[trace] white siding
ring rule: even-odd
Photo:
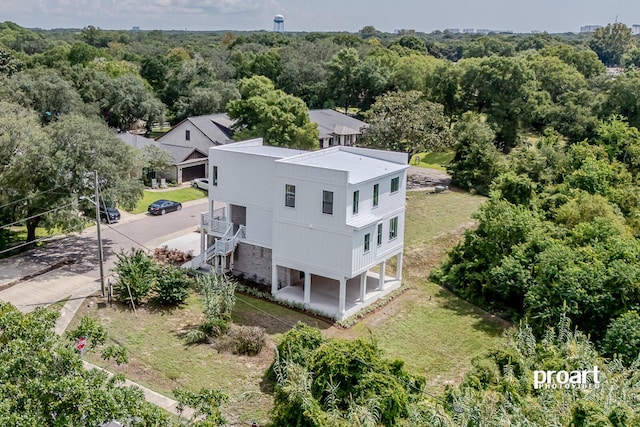
[[[331,170],[287,163],[276,163],[276,170],[274,200],[274,221],[273,238],[274,260],[293,267],[294,262],[299,266],[315,266],[309,270],[332,277],[350,277],[351,267],[351,228],[346,226],[346,195],[348,174],[344,171]],[[333,214],[323,214],[323,191],[333,191]],[[287,184],[295,186],[295,208],[285,207],[285,188]]]
[[[159,141],[163,144],[174,145],[184,147],[195,148],[199,150],[203,153],[207,153],[212,144],[211,140],[204,135],[197,127],[193,125],[190,121],[186,120],[164,135]],[[186,141],[185,134],[186,129],[190,131],[190,140]]]
[[[209,193],[210,200],[247,207],[246,238],[247,242],[257,245],[271,248],[273,190],[274,158],[214,149],[210,149],[209,176],[213,174],[213,167],[217,165],[218,181],[218,186],[211,186]]]

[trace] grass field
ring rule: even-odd
[[[449,152],[439,152],[419,153],[412,156],[410,163],[411,166],[416,166],[446,171],[446,168],[442,165],[445,165],[452,161],[455,154],[454,150]],[[417,161],[419,157],[419,162]]]
[[[131,213],[135,214],[145,212],[150,204],[159,199],[167,199],[183,203],[184,202],[199,199],[207,196],[206,192],[202,190],[190,187],[186,187],[184,188],[179,188],[174,190],[162,191],[153,191],[145,190],[143,198],[138,203]]]
[[[351,329],[341,329],[317,319],[266,301],[239,295],[233,313],[233,322],[245,325],[258,325],[267,329],[268,345],[257,357],[238,356],[218,351],[209,345],[187,346],[181,336],[203,320],[201,301],[193,295],[182,309],[166,310],[143,306],[138,309],[138,318],[124,306],[109,308],[101,304],[83,305],[74,322],[86,314],[99,318],[114,340],[129,349],[130,362],[124,367],[106,366],[110,370],[121,372],[134,381],[168,395],[178,386],[196,390],[202,387],[218,388],[230,396],[230,401],[222,407],[231,425],[246,425],[255,419],[261,425],[266,423],[272,402],[272,384],[263,377],[273,358],[273,348],[281,335],[299,320],[320,328],[326,336],[346,338],[373,336],[389,358],[403,359],[410,370],[426,377],[434,394],[447,384],[458,382],[471,365],[471,359],[500,344],[502,331],[506,324],[460,299],[428,280],[429,271],[441,262],[447,250],[459,241],[465,229],[473,224],[470,216],[485,198],[452,191],[432,196],[420,191],[410,191],[407,196],[407,216],[404,279],[410,289],[382,308],[366,317]],[[88,360],[105,367],[96,355],[86,354]]]

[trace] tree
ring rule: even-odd
[[[636,45],[631,29],[622,23],[615,23],[596,29],[589,43],[591,48],[598,56],[603,63],[608,66],[617,66],[621,64],[622,56]]]
[[[461,98],[465,100],[470,110],[485,113],[488,121],[494,128],[498,141],[507,152],[518,143],[518,131],[527,126],[531,121],[531,108],[530,99],[534,91],[535,78],[532,71],[524,59],[516,57],[512,58],[493,56],[485,58],[464,60],[455,65],[463,69],[460,82],[462,93]]]
[[[319,147],[319,135],[317,124],[309,122],[308,109],[302,100],[275,88],[272,82],[264,76],[254,76],[240,81],[240,89],[241,99],[232,101],[227,106],[229,116],[237,121],[234,127],[235,139],[245,139],[251,137],[263,137],[266,144],[286,147],[307,149]]]
[[[344,107],[345,114],[347,114],[350,106],[355,104],[358,93],[357,80],[358,67],[360,62],[360,56],[355,48],[350,47],[342,49],[335,54],[327,64],[329,85],[334,89],[336,95]]]
[[[23,65],[22,61],[17,58],[9,51],[0,47],[0,76],[10,76],[18,72],[22,69]]]
[[[414,154],[426,151],[442,150],[452,146],[453,142],[446,119],[443,114],[443,109],[442,105],[427,101],[421,92],[416,91],[387,93],[379,97],[365,116],[370,125],[364,134],[361,143],[369,146],[396,151],[408,152],[409,158]]]
[[[316,330],[300,323],[295,328],[285,334],[276,354],[276,359],[271,368],[276,380],[274,407],[271,414],[272,425],[323,426],[337,426],[358,425],[362,426],[401,425],[406,419],[410,400],[418,398],[425,379],[406,373],[403,361],[384,359],[376,342],[367,340],[326,339]]]
[[[151,122],[160,120],[163,116],[164,105],[158,99],[153,96],[144,84],[142,79],[138,76],[130,74],[125,75],[107,81],[104,97],[101,101],[101,109],[109,124],[113,127],[125,130],[131,129],[138,120],[145,120],[150,127]]]
[[[628,311],[611,322],[608,327],[603,343],[604,352],[607,356],[619,358],[629,366],[640,358],[640,317],[636,311]]]
[[[147,145],[143,150],[145,159],[147,163],[147,166],[152,174],[152,177],[156,177],[156,174],[166,172],[170,170],[174,163],[174,159],[168,152],[163,150],[159,148],[155,145]]]
[[[135,177],[139,171],[139,165],[133,148],[128,146],[118,138],[99,120],[76,115],[61,115],[57,121],[41,129],[38,124],[33,122],[33,116],[18,111],[18,118],[31,124],[21,132],[13,128],[18,138],[18,142],[0,175],[0,186],[11,200],[25,200],[10,206],[10,216],[16,221],[24,220],[27,228],[27,242],[35,241],[35,231],[37,226],[58,227],[64,231],[79,230],[84,227],[85,220],[78,216],[78,199],[82,196],[90,197],[94,194],[92,174],[96,170],[100,179],[101,192],[104,199],[116,200],[124,208],[132,208],[142,194],[142,184]],[[4,118],[10,123],[17,118],[12,116]]]
[[[58,313],[52,310],[38,309],[30,314],[23,314],[8,303],[0,303],[0,362],[4,368],[0,373],[0,397],[3,409],[0,413],[0,425],[79,425],[96,426],[114,419],[125,421],[134,420],[131,425],[170,425],[170,419],[157,408],[145,401],[143,393],[139,388],[123,386],[124,378],[120,375],[109,377],[105,371],[95,369],[85,370],[80,355],[75,349],[72,342],[55,334],[54,327]],[[88,325],[85,321],[83,332],[87,331]],[[97,331],[95,327],[91,327],[91,331]]]
[[[83,104],[79,95],[70,82],[62,78],[56,71],[40,68],[15,73],[7,82],[8,83],[2,90],[5,99],[19,104],[39,112],[41,123],[48,123],[54,121],[63,114],[83,111]]]

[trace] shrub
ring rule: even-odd
[[[260,353],[265,343],[265,330],[261,327],[238,326],[231,329],[228,336],[229,342],[231,347],[231,351],[235,354],[239,354],[252,356]]]
[[[192,279],[180,268],[170,264],[166,264],[157,267],[156,281],[153,288],[156,293],[155,300],[162,305],[171,306],[177,306],[183,303],[188,298]]]
[[[229,324],[226,321],[219,319],[215,320],[207,320],[201,325],[199,329],[204,333],[209,336],[217,337],[226,334],[229,328]]]
[[[200,328],[196,329],[189,330],[184,337],[188,344],[195,344],[202,343],[206,342],[208,338],[206,333]]]
[[[603,348],[606,355],[611,356],[615,355],[624,362],[629,365],[640,357],[640,317],[636,311],[628,311],[614,320],[609,325],[603,343]]]
[[[156,266],[151,257],[147,256],[142,250],[137,249],[133,249],[130,254],[122,252],[117,255],[117,259],[115,270],[118,276],[114,289],[115,297],[120,301],[126,304],[130,304],[133,301],[136,305],[146,298],[149,292],[156,282]]]

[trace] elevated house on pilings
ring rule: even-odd
[[[401,286],[404,237],[407,154],[344,146],[338,146],[311,152],[263,145],[261,138],[209,148],[209,211],[201,215],[201,254],[190,263],[193,268],[207,264],[219,272],[229,272],[254,282],[269,285],[275,298],[301,304],[335,319],[345,319]]]

